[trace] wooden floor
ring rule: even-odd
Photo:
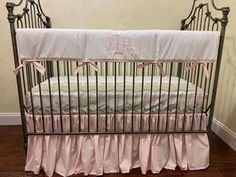
[[[182,171],[178,169],[174,171],[168,170],[164,170],[159,174],[154,175],[150,172],[145,176],[148,177],[191,177],[189,176],[196,177],[236,177],[236,153],[231,149],[213,133],[210,136],[211,151],[210,152],[210,166],[207,170],[193,171]],[[23,142],[22,137],[22,132],[20,126],[0,126],[0,177],[29,177],[36,176],[31,173],[24,173],[24,166],[25,160],[22,142]],[[106,177],[126,177],[130,176],[135,177],[145,177],[141,173],[140,169],[132,170],[130,174],[115,174],[103,175]],[[43,177],[45,176],[42,171],[38,177]],[[75,175],[72,177],[78,177],[84,175]],[[54,177],[59,177],[59,175],[55,174]]]

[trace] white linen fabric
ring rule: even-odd
[[[28,149],[25,170],[32,171],[37,175],[42,167],[48,176],[52,176],[54,171],[63,176],[69,176],[73,174],[81,173],[95,175],[101,175],[104,173],[115,173],[113,172],[129,173],[131,169],[140,167],[143,175],[147,173],[147,170],[151,170],[152,173],[158,173],[164,168],[173,170],[178,166],[183,170],[196,170],[208,168],[209,163],[209,145],[208,138],[206,133],[200,133],[196,134],[183,134],[127,135],[84,135],[76,136],[72,135],[58,136],[29,136],[28,143]],[[61,132],[61,127],[60,123],[62,120],[64,132],[70,132],[70,118],[73,126],[71,131],[75,132],[78,131],[78,123],[80,122],[82,132],[88,129],[88,118],[86,115],[76,116],[66,116],[54,115],[53,118],[50,116],[44,116],[45,132],[52,132],[52,121],[54,122],[54,132]],[[155,132],[159,120],[159,130],[165,130],[166,121],[168,118],[168,130],[173,130],[176,117],[176,130],[183,130],[183,121],[186,120],[185,126],[185,130],[190,130],[193,118],[193,114],[180,114],[176,116],[175,114],[165,115],[167,114],[161,114],[158,121],[158,115],[152,115],[151,120],[151,130]],[[43,121],[41,116],[37,116],[27,115],[27,126],[29,133],[34,131],[33,123],[35,120],[36,126],[36,132],[43,132]],[[205,131],[207,122],[206,116],[201,117],[201,114],[195,114],[193,130],[199,130],[200,126]],[[96,131],[96,127],[97,117],[92,115],[90,118],[90,131]],[[123,120],[123,115],[117,115],[117,130],[122,130]],[[145,132],[148,128],[149,115],[143,115],[143,129]],[[108,131],[112,130],[112,122],[114,119],[113,115],[108,115]],[[134,129],[140,129],[139,119],[140,115],[135,115]],[[129,129],[131,124],[131,115],[126,115],[125,120],[126,128]],[[105,115],[99,115],[99,121],[101,125],[105,120]],[[99,131],[104,131],[105,127],[99,127]]]
[[[65,59],[98,60],[129,60],[166,61],[209,61],[215,61],[217,58],[217,53],[219,44],[220,34],[219,32],[200,31],[188,31],[166,30],[99,30],[77,29],[17,29],[16,33],[18,45],[19,58],[23,60],[42,59]]]

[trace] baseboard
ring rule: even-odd
[[[236,151],[236,133],[235,133],[228,128],[219,121],[214,118],[213,120],[212,127],[212,131],[219,137],[235,151]]]
[[[20,114],[18,113],[0,113],[0,125],[21,125],[21,123]]]

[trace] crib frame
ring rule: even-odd
[[[89,130],[85,132],[73,132],[72,130],[69,132],[31,132],[27,132],[26,117],[26,113],[25,96],[27,92],[31,92],[33,86],[47,79],[50,81],[50,77],[55,76],[59,71],[61,61],[53,61],[55,62],[48,61],[41,63],[47,68],[47,73],[45,77],[40,76],[38,72],[30,65],[28,66],[16,76],[19,103],[24,139],[24,144],[25,152],[27,149],[27,140],[29,135],[80,135],[103,134],[159,134],[182,133],[208,133],[211,128],[216,98],[217,88],[219,77],[222,54],[226,28],[228,21],[228,15],[230,11],[230,7],[217,8],[213,0],[211,4],[214,10],[222,12],[222,17],[213,17],[208,3],[202,3],[198,4],[198,0],[194,0],[192,8],[189,15],[181,21],[181,30],[216,30],[221,32],[217,63],[215,64],[208,64],[208,68],[210,71],[210,78],[208,81],[204,80],[203,70],[199,64],[193,71],[184,72],[184,68],[190,64],[188,63],[169,63],[163,65],[171,80],[173,73],[180,78],[197,85],[196,90],[198,86],[204,89],[204,94],[208,93],[204,105],[204,100],[202,105],[201,115],[208,115],[208,125],[207,130],[202,130],[200,125],[199,130],[175,130],[170,131],[167,129],[163,131],[149,131],[142,131],[142,127],[139,131],[121,131],[89,132]],[[15,67],[18,67],[20,63],[18,56],[16,37],[16,28],[51,28],[51,21],[49,17],[44,14],[39,0],[22,0],[17,4],[9,2],[6,5],[8,12],[8,19],[10,26],[11,36]],[[63,63],[64,65],[64,74],[67,75],[69,81],[72,70],[69,68],[74,66],[71,62],[67,61]],[[25,1],[25,5],[21,14],[14,14],[14,9],[24,4]],[[148,67],[148,72],[152,81],[153,79],[153,73],[156,72],[153,65]],[[114,62],[112,66],[115,68],[115,78],[117,73],[117,67],[120,73],[120,63]],[[82,70],[84,75],[88,77],[90,75],[90,71],[86,65]],[[135,66],[139,63],[133,62],[130,66],[132,69],[133,79],[135,74]],[[105,62],[101,67],[105,67],[105,76],[108,76],[108,62]],[[125,69],[127,68],[126,63],[123,63],[122,66],[125,66],[123,72],[126,73]],[[142,69],[141,76],[144,77],[145,69]],[[169,105],[168,103],[166,115],[168,115]],[[74,64],[78,64],[80,61],[74,61]],[[192,114],[195,115],[195,105]],[[141,107],[141,116],[144,114]],[[105,116],[109,114],[106,109]],[[53,111],[51,111],[51,115],[53,118]],[[125,84],[125,74],[124,75],[124,86]],[[32,110],[33,118],[35,113]],[[150,109],[149,115],[152,114]],[[178,89],[180,84],[178,81]],[[125,101],[125,93],[123,99]],[[168,101],[170,95],[168,93]],[[88,118],[90,115],[88,110],[88,112]],[[176,108],[178,105],[178,100],[177,102]],[[178,114],[176,110],[175,115]],[[124,93],[125,91],[125,85],[124,87]],[[52,110],[52,104],[50,109]],[[186,109],[184,113],[186,115]],[[151,106],[151,101],[150,102],[150,108]],[[58,83],[60,86],[60,81]],[[179,89],[177,94],[179,94]],[[71,117],[71,112],[69,114]],[[89,84],[88,79],[87,82]],[[61,111],[60,114],[62,116]]]

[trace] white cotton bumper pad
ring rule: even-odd
[[[98,30],[76,29],[17,29],[16,33],[18,45],[19,58],[23,60],[42,59],[70,59],[93,60],[112,60],[116,59],[127,60],[138,60],[173,61],[187,61],[200,62],[204,61],[211,62],[217,60],[217,53],[219,45],[220,34],[219,32],[199,31],[188,31],[166,30]]]

